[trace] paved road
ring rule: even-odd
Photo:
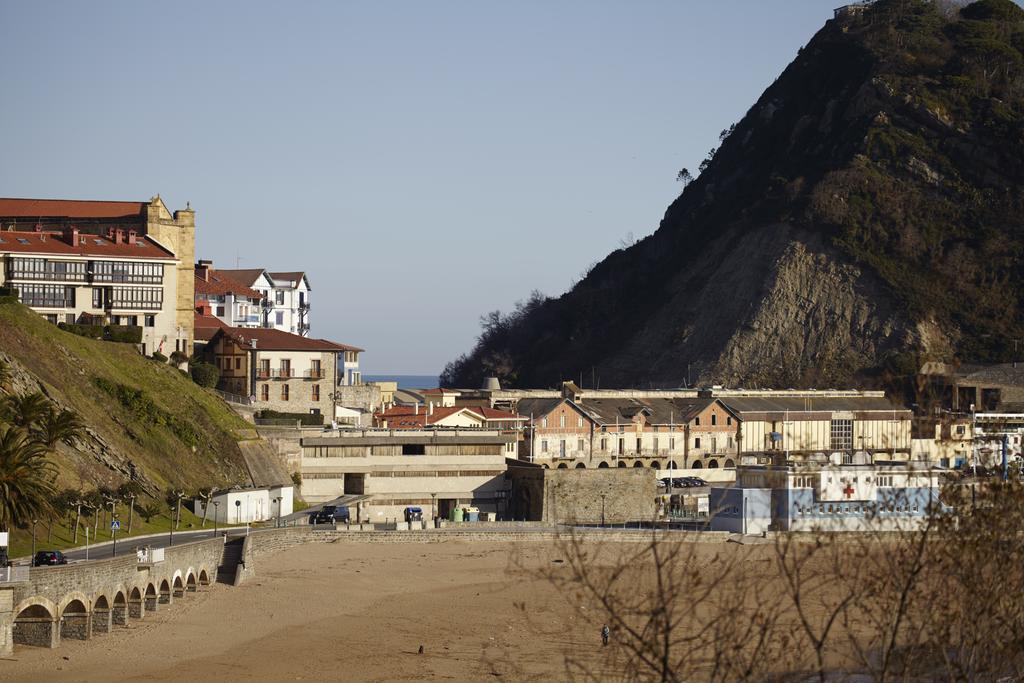
[[[154,548],[165,548],[171,546],[171,539],[169,533],[144,538],[130,537],[116,540],[116,556],[135,554],[135,547],[148,546]],[[175,545],[214,537],[226,533],[230,536],[236,536],[245,533],[245,528],[235,528],[220,529],[216,532],[212,529],[193,531],[178,531],[173,534],[173,540]],[[104,559],[114,556],[112,544],[106,543],[105,545],[91,546],[88,551],[88,559]],[[65,555],[69,560],[86,560],[86,551],[83,547],[65,551]],[[251,532],[260,531],[251,528]]]

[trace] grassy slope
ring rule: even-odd
[[[202,486],[248,483],[247,471],[237,443],[236,432],[250,427],[214,394],[199,387],[177,369],[140,356],[132,345],[89,340],[60,330],[25,307],[14,303],[0,305],[0,350],[17,360],[43,385],[50,396],[79,413],[88,427],[94,430],[110,447],[109,458],[121,463],[132,462],[140,478],[154,494],[173,486],[191,493]],[[125,476],[105,465],[91,454],[64,446],[52,457],[59,469],[58,486],[90,489],[100,485],[116,487],[125,481]],[[185,442],[174,428],[156,423],[152,416],[126,407],[95,384],[96,377],[139,390],[167,416],[189,427],[197,438],[194,446]],[[24,532],[15,535],[20,546]]]

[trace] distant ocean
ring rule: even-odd
[[[416,389],[437,388],[439,377],[434,375],[363,375],[361,379],[365,382],[386,381],[394,381],[398,383],[398,387],[404,389]]]

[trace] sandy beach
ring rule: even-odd
[[[544,543],[488,544],[450,541],[430,544],[389,544],[341,543],[303,546],[261,560],[256,579],[238,588],[216,585],[197,595],[189,595],[143,619],[87,641],[65,640],[57,651],[17,646],[12,658],[0,661],[0,678],[7,680],[314,680],[380,681],[436,679],[465,680],[517,680],[565,678],[564,652],[599,648],[599,625],[584,623],[551,584],[517,569],[547,566],[552,560],[552,547]]]

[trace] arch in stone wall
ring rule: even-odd
[[[168,604],[172,601],[171,584],[166,578],[161,581],[159,588],[159,602],[163,604]]]
[[[210,584],[209,575],[208,571],[204,568],[200,570],[199,577],[199,584],[208,586]]]
[[[180,574],[175,576],[172,587],[173,597],[178,598],[183,597],[185,591],[185,587],[184,582]]]
[[[171,580],[172,584],[178,580],[183,578],[184,575],[181,569],[177,569],[171,576]]]
[[[94,598],[91,610],[92,615],[91,622],[91,630],[92,634],[103,633],[109,633],[112,623],[112,611],[110,602],[105,594],[100,594]]]
[[[584,463],[580,462],[575,464],[575,469],[586,469],[586,465]]]
[[[700,460],[696,459],[692,464],[691,462],[691,469],[700,469],[702,468],[702,464]]]
[[[197,581],[195,572],[190,568],[187,574],[186,580],[185,582],[187,592],[197,592]]]
[[[650,468],[655,469],[661,469],[660,464],[658,461],[652,461],[650,464]]]
[[[93,610],[100,609],[110,609],[110,602],[105,595],[101,594],[94,600],[93,606]]]
[[[730,459],[726,459],[724,465],[725,468],[735,468],[735,464],[734,460]]]
[[[568,469],[568,467],[566,463],[559,463],[557,467],[557,469]]]
[[[644,465],[641,461],[637,460],[639,461],[635,461],[633,467],[636,468],[642,468],[645,466]]]
[[[12,626],[12,643],[40,647],[55,647],[59,640],[57,633],[57,606],[49,600],[40,596],[34,596],[23,601],[12,611],[15,616]]]
[[[627,466],[625,462],[620,460],[619,462],[618,460],[617,467],[620,468],[626,468]]]
[[[65,603],[61,611],[60,624],[60,639],[74,639],[85,640],[89,638],[91,634],[90,618],[91,614],[91,602],[84,596],[68,598],[61,601]]]
[[[112,611],[112,624],[123,625],[127,625],[129,617],[129,609],[126,591],[119,587],[113,598]],[[136,594],[138,594],[138,589],[136,588]]]
[[[674,460],[670,460],[667,465],[667,468],[671,470],[678,469],[678,467],[675,461]]]
[[[719,466],[718,461],[714,459],[710,459],[707,466],[709,468],[718,468]]]
[[[153,582],[147,584],[144,595],[144,607],[145,611],[156,611],[159,598],[156,586]]]
[[[609,463],[606,461],[603,461],[599,462],[598,467],[600,469],[605,468],[609,468]]]
[[[84,593],[77,591],[72,591],[63,597],[59,604],[59,612],[62,616],[68,607],[73,601],[81,602],[83,607],[87,606],[91,606],[92,602]],[[86,611],[89,612],[88,607],[86,607]]]

